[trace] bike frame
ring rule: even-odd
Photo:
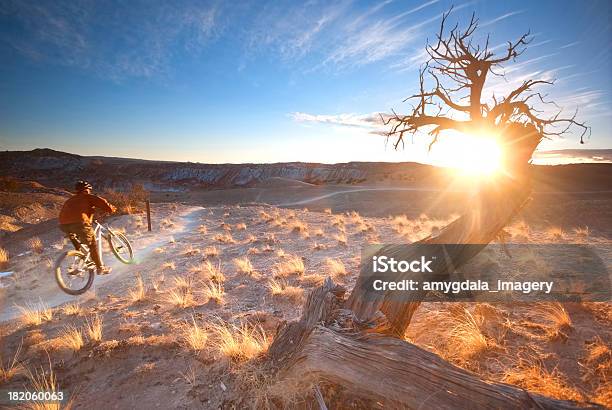
[[[109,236],[113,234],[110,228],[101,224],[98,221],[94,221],[95,224],[94,231],[95,238],[98,246],[97,247],[98,255],[103,264],[104,263],[103,259],[102,244],[102,236]],[[91,251],[87,248],[88,259],[92,260],[91,259]],[[85,244],[81,244],[81,248]]]

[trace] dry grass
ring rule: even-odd
[[[66,315],[68,316],[79,315],[82,313],[82,309],[78,302],[73,302],[62,306],[62,312]]]
[[[218,283],[211,282],[203,285],[202,289],[202,293],[208,300],[212,300],[219,304],[224,304],[224,299],[225,293],[222,284]]]
[[[160,290],[161,286],[165,281],[165,277],[162,273],[161,275],[155,277],[151,282],[152,289],[157,293]]]
[[[584,226],[586,227],[578,227],[574,229],[574,231],[575,235],[582,238],[586,238],[589,237],[590,232],[588,226]]]
[[[612,374],[612,351],[609,343],[604,342],[600,337],[596,337],[592,340],[586,343],[585,355],[579,363],[583,369],[582,372],[582,381],[586,382],[596,387],[594,393],[593,401],[609,407],[612,403],[612,389],[610,389],[610,378]]]
[[[103,333],[103,327],[102,318],[97,314],[91,318],[87,318],[85,326],[85,331],[90,341],[98,343],[102,341]]]
[[[571,386],[563,376],[554,369],[551,373],[539,364],[521,360],[517,366],[505,372],[502,381],[519,386],[529,391],[541,394],[559,399],[581,401],[585,398],[578,390]]]
[[[185,308],[191,306],[194,302],[193,295],[189,288],[181,287],[176,287],[170,290],[169,290],[166,296],[166,301],[176,307]]]
[[[137,276],[136,284],[134,288],[128,290],[128,297],[130,301],[134,303],[139,302],[145,300],[146,296],[146,290],[143,279],[142,280],[141,274]]]
[[[186,321],[181,325],[180,329],[181,335],[181,339],[186,347],[197,352],[203,350],[206,346],[208,338],[208,335],[205,329],[197,323],[193,314],[191,317],[191,321]]]
[[[175,276],[174,278],[173,276],[174,283],[176,288],[183,289],[191,289],[192,285],[192,283],[191,278],[182,276]]]
[[[328,248],[328,246],[324,244],[319,243],[315,241],[312,248],[314,250],[324,250]]]
[[[213,240],[217,241],[218,242],[228,244],[232,244],[236,243],[236,242],[231,235],[232,234],[227,233],[225,234],[217,234],[213,236]]]
[[[233,261],[239,273],[243,273],[248,275],[252,275],[254,273],[254,269],[252,264],[248,258],[248,257],[244,256],[244,257],[234,259]]]
[[[324,235],[324,231],[322,230],[324,229],[318,228],[313,231],[314,236],[319,237],[323,237]]]
[[[261,326],[254,326],[243,323],[239,325],[235,325],[226,323],[211,324],[212,337],[211,344],[220,354],[234,361],[243,361],[251,359],[257,356],[268,349],[269,342],[265,332]]]
[[[174,262],[167,262],[162,265],[162,269],[167,270],[173,270],[173,272],[176,268],[176,266]]]
[[[21,319],[25,325],[39,325],[44,322],[52,320],[53,316],[53,310],[49,308],[41,300],[35,305],[29,303],[24,306],[16,306],[21,312]]]
[[[345,276],[347,273],[346,269],[342,261],[338,259],[327,258],[325,262],[327,267],[327,272],[334,278],[340,277],[341,276]]]
[[[399,215],[399,216],[392,217],[391,222],[394,228],[393,228],[397,233],[401,232],[406,228],[410,226],[411,226],[411,222],[406,215]]]
[[[218,257],[220,253],[219,250],[219,248],[215,246],[209,246],[205,248],[203,252],[204,256],[208,258],[213,257]]]
[[[174,222],[169,219],[170,218],[165,218],[160,222],[160,226],[163,228],[167,229],[171,228],[175,226]]]
[[[305,222],[296,219],[289,224],[289,228],[292,232],[304,234],[308,232],[308,226]]]
[[[211,261],[207,260],[205,262],[199,265],[193,269],[197,269],[204,278],[216,283],[223,283],[225,280],[225,276],[222,271],[221,262],[219,261],[215,266]]]
[[[568,334],[573,328],[571,318],[561,303],[557,302],[553,302],[549,303],[539,303],[536,308],[544,320],[549,323],[551,327],[548,332],[548,336],[552,339],[561,338],[566,338]]]
[[[315,274],[304,275],[300,278],[300,282],[307,285],[314,286],[318,286],[322,285],[326,277],[325,275],[319,274],[313,273]]]
[[[359,225],[363,224],[364,222],[363,218],[359,214],[359,213],[355,211],[351,211],[349,214],[350,221],[354,224]]]
[[[39,368],[35,368],[33,373],[31,370],[27,369],[26,373],[32,392],[47,392],[56,393],[62,391],[62,389],[59,385],[51,364],[51,360],[49,358],[49,369],[47,372],[42,366]],[[73,404],[74,396],[66,401],[62,402],[52,402],[34,401],[26,402],[19,408],[30,410],[69,410],[73,408]],[[30,391],[27,387],[26,390]]]
[[[27,242],[27,244],[31,251],[37,254],[42,254],[44,250],[44,247],[42,242],[40,238],[35,236],[35,237],[30,238]]]
[[[483,324],[483,317],[479,315],[474,315],[465,308],[462,315],[456,315],[458,322],[450,331],[450,337],[453,341],[453,350],[459,355],[461,359],[469,359],[485,351],[489,347],[489,343],[481,328]]]
[[[282,258],[286,257],[287,255],[285,251],[281,248],[279,248],[276,252],[277,257]]]
[[[192,365],[188,365],[188,369],[185,373],[181,372],[178,372],[181,376],[189,386],[194,387],[196,384],[197,378],[196,371]]]
[[[347,238],[345,234],[343,233],[333,234],[332,238],[338,242],[338,245],[343,246],[347,246]]]
[[[0,382],[5,383],[11,380],[15,376],[23,373],[25,369],[19,360],[19,356],[21,352],[22,345],[20,344],[16,350],[12,358],[5,363],[0,354]]]
[[[281,297],[286,298],[295,302],[298,302],[302,300],[304,291],[302,288],[290,285],[283,279],[272,279],[268,281],[268,286],[272,295]]]
[[[197,229],[199,233],[203,235],[207,234],[208,230],[206,226],[207,225],[200,225]]]
[[[8,251],[1,247],[0,248],[0,269],[3,269],[7,267],[8,265],[9,259],[9,255]]]
[[[262,221],[267,223],[272,221],[274,218],[273,216],[264,211],[260,211],[259,216],[260,214],[260,218]]]
[[[196,256],[200,254],[200,249],[195,248],[191,245],[189,245],[183,252],[183,256],[188,256],[188,257],[192,256]]]
[[[274,265],[273,268],[274,275],[278,277],[285,277],[296,274],[299,275],[304,275],[305,267],[302,258],[296,255],[289,255],[284,257],[282,261]]]
[[[83,347],[84,343],[83,337],[79,329],[72,325],[66,325],[58,337],[57,341],[59,346],[65,348],[75,351],[79,350]]]
[[[564,239],[566,235],[562,228],[558,227],[552,227],[548,229],[547,228],[546,233],[547,237],[552,240],[562,240]]]
[[[334,215],[332,218],[331,225],[336,227],[341,230],[344,230],[345,221],[343,216],[341,215]]]

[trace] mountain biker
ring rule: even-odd
[[[80,244],[71,234],[76,235],[76,238],[88,246],[92,259],[95,264],[97,269],[97,273],[101,275],[110,273],[111,269],[103,265],[98,252],[98,246],[92,225],[94,210],[97,209],[109,213],[115,213],[116,207],[112,205],[105,199],[95,195],[91,194],[92,186],[88,182],[80,180],[75,185],[75,189],[76,193],[65,202],[59,214],[59,219],[60,229],[68,235],[75,249],[80,250]]]

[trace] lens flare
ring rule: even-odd
[[[503,152],[501,147],[494,137],[490,137],[478,135],[468,135],[463,134],[455,136],[450,136],[432,146],[432,159],[437,165],[453,169],[462,174],[469,176],[491,176],[501,171]]]

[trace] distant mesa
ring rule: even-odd
[[[316,185],[310,183],[294,179],[289,178],[277,177],[271,177],[255,183],[252,187],[263,188],[289,188],[312,187]]]

